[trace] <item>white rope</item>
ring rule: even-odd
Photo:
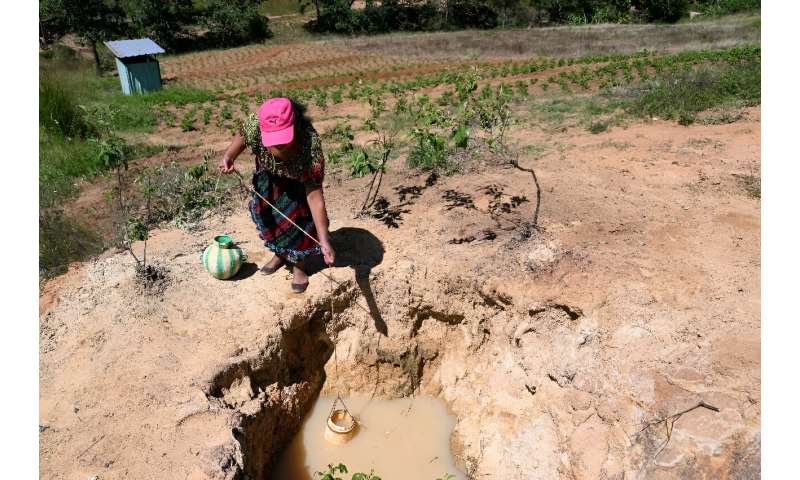
[[[246,184],[243,177],[239,171],[234,169],[233,171],[238,177],[244,188],[255,194],[268,205],[296,228],[322,248],[321,243],[309,234],[265,198],[257,191]],[[355,419],[349,411],[336,385],[337,397],[334,401],[329,416],[331,419],[337,402],[341,403],[346,413],[355,421]],[[337,342],[334,342],[334,362],[336,381],[339,379],[338,368]],[[332,287],[330,297],[330,308],[331,322],[333,319],[334,311],[333,296],[334,292]],[[323,271],[321,271],[330,281],[341,286],[341,284]],[[357,301],[353,303],[364,309]]]
[[[293,221],[282,212],[253,188],[247,185],[243,177],[239,171],[235,169],[232,170],[238,177],[243,187],[248,191],[256,195],[269,206],[315,243],[322,248],[321,243]],[[339,282],[323,270],[318,273],[320,273],[339,287],[343,287],[343,283]],[[371,316],[372,314],[370,310],[362,305],[358,302],[354,300],[353,304],[356,305]]]
[[[243,177],[239,171],[234,169],[234,173],[239,177],[240,181],[243,185],[247,189],[254,193],[263,201],[272,208],[285,219],[315,243],[322,248],[322,244],[316,239],[299,226],[287,216],[265,198],[258,192],[256,190],[249,187],[246,184]]]

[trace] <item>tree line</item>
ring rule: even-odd
[[[709,14],[732,13],[760,8],[760,0],[426,0],[367,0],[365,8],[353,8],[354,0],[300,0],[301,9],[313,6],[316,11],[316,18],[307,23],[306,28],[314,32],[349,33],[378,33],[394,31],[424,31],[471,28],[526,27],[561,24],[674,22],[687,15],[690,9]]]
[[[124,38],[150,37],[168,51],[173,52],[219,47],[229,47],[262,40],[271,36],[267,18],[259,13],[258,8],[262,2],[255,0],[207,0],[201,3],[190,0],[41,0],[39,5],[40,21],[40,46],[45,47],[66,34],[74,34],[80,42],[92,49],[96,67],[101,68],[97,45],[102,41]]]
[[[674,22],[687,15],[690,9],[711,14],[721,14],[760,8],[760,0],[381,0],[367,0],[365,8],[353,8],[354,0],[297,0],[298,11],[303,12],[313,8],[314,17],[305,26],[310,32],[356,34],[401,31],[427,31],[472,28],[525,27],[559,24]],[[149,37],[170,52],[235,46],[271,38],[271,33],[267,18],[258,11],[263,1],[251,0],[40,0],[40,44],[44,47],[66,34],[74,34],[80,42],[92,49],[98,71],[100,62],[97,46],[99,42],[121,38]]]

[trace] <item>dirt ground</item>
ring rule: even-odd
[[[760,114],[757,107],[732,124],[683,126],[655,119],[595,134],[574,127],[558,133],[532,127],[516,128],[509,135],[521,152],[520,166],[535,169],[542,190],[538,228],[530,226],[537,203],[531,175],[488,159],[463,174],[437,177],[408,173],[396,159],[380,188],[387,201],[382,218],[356,217],[369,180],[329,176],[325,187],[338,261],[330,272],[339,285],[316,273],[305,295],[292,295],[284,270],[268,278],[255,271],[268,257],[243,206],[239,204],[229,216],[211,216],[193,230],[167,228],[154,232],[147,254],[167,270],[166,279],[151,293],[136,287],[132,260],[126,253],[110,252],[44,284],[40,301],[40,457],[41,479],[264,478],[319,392],[346,391],[389,397],[427,393],[443,399],[458,419],[451,444],[458,463],[471,478],[555,479],[644,478],[759,478],[760,467],[760,199],[750,197],[739,179],[760,171]],[[214,235],[229,232],[246,251],[250,261],[233,281],[216,281],[204,272],[198,257]],[[222,134],[203,145],[220,153],[226,144]]]

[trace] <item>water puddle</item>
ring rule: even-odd
[[[324,471],[328,464],[346,464],[350,473],[342,477],[349,479],[353,472],[369,473],[371,469],[384,480],[434,480],[449,473],[459,480],[465,479],[465,475],[456,466],[450,451],[450,437],[455,421],[441,401],[428,396],[390,400],[371,400],[367,397],[349,397],[344,399],[350,412],[359,419],[358,431],[350,441],[343,445],[333,445],[324,439],[327,418],[335,397],[324,396],[318,399],[301,430],[289,446],[272,476],[272,480],[308,480],[316,478],[315,472]]]

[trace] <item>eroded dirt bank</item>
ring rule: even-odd
[[[472,478],[758,478],[760,455],[760,227],[759,200],[749,197],[737,177],[759,170],[759,111],[753,109],[746,120],[729,125],[684,127],[661,121],[595,135],[576,130],[545,137],[539,131],[514,131],[519,146],[545,144],[545,151],[520,157],[521,166],[535,167],[543,190],[539,229],[529,228],[536,202],[529,174],[488,161],[468,174],[449,177],[406,176],[399,166],[390,171],[381,189],[388,203],[382,218],[352,218],[369,180],[330,181],[326,188],[339,261],[331,273],[342,285],[337,287],[317,273],[305,297],[292,296],[284,272],[264,278],[249,264],[236,281],[220,282],[203,273],[197,256],[215,234],[228,230],[259,266],[267,258],[243,208],[230,218],[212,218],[194,231],[168,229],[155,232],[148,252],[169,270],[159,293],[144,296],[134,285],[132,260],[124,254],[111,252],[44,285],[41,303],[40,384],[41,478],[263,478],[320,389],[389,396],[429,393],[444,399],[459,420],[451,442],[458,461]],[[656,422],[702,401],[719,409],[699,408],[661,423]],[[331,360],[336,339],[338,366]]]

